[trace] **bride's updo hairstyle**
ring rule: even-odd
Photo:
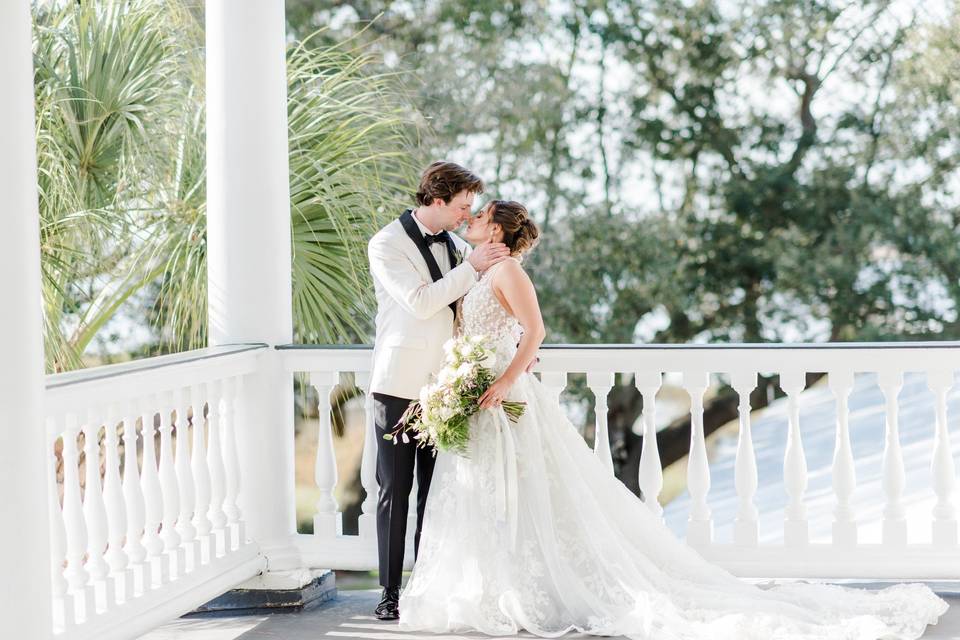
[[[523,255],[535,247],[539,239],[539,230],[536,224],[529,216],[527,209],[521,204],[515,201],[493,200],[488,205],[491,212],[490,222],[499,224],[503,231],[503,242],[509,249],[512,255]]]

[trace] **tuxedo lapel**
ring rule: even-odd
[[[452,234],[447,233],[446,242],[445,242],[448,254],[451,269],[457,266],[461,258],[460,257],[453,239]]]
[[[434,282],[442,279],[443,275],[439,266],[433,254],[428,247],[418,226],[412,215],[412,210],[408,209],[400,216],[399,220],[405,231],[418,249],[426,264],[430,274]],[[452,240],[448,238],[447,243],[447,247],[448,253],[451,252]],[[449,305],[451,309],[456,315],[456,301]],[[451,267],[455,266],[455,262],[451,254]]]

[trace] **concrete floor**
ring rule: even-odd
[[[196,618],[178,619],[144,636],[139,640],[317,640],[323,638],[350,638],[360,640],[457,640],[462,638],[489,637],[476,634],[454,634],[442,635],[399,632],[393,622],[379,622],[371,614],[379,599],[379,592],[375,590],[359,591],[341,591],[336,599],[311,610],[293,614],[260,615],[214,618]],[[923,638],[927,640],[960,639],[960,596],[952,594],[947,598],[952,607],[936,626],[929,627]],[[568,634],[565,639],[587,637],[579,634]],[[513,637],[528,638],[535,637],[528,634]]]

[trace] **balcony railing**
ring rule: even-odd
[[[263,345],[215,348],[47,377],[45,399],[48,444],[54,632],[66,638],[132,637],[192,608],[260,572],[265,564],[256,546],[247,540],[238,500],[242,474],[236,453],[236,433],[243,428],[243,379],[257,368],[257,356],[267,350]]]
[[[741,576],[762,577],[955,578],[960,570],[956,509],[954,502],[955,471],[947,420],[947,396],[960,363],[960,342],[794,345],[544,346],[537,369],[543,383],[559,396],[567,385],[568,373],[583,373],[595,401],[595,454],[613,472],[607,425],[607,396],[615,383],[615,374],[628,374],[643,398],[643,445],[638,480],[649,508],[663,516],[657,499],[664,484],[656,438],[656,402],[665,372],[679,373],[690,399],[692,428],[687,468],[687,488],[691,497],[685,540],[705,556]],[[315,478],[322,497],[318,504],[313,535],[299,536],[301,552],[311,565],[342,569],[366,570],[377,568],[375,518],[376,509],[375,436],[368,416],[361,468],[361,482],[366,493],[357,535],[343,535],[333,489],[338,481],[330,419],[330,394],[345,372],[354,374],[357,387],[367,391],[372,352],[364,348],[339,349],[290,346],[281,348],[287,371],[306,373],[319,398],[319,432]],[[881,543],[866,543],[858,539],[858,524],[851,503],[856,486],[854,453],[850,444],[848,399],[856,375],[874,373],[885,398],[884,454],[879,462],[885,494]],[[787,497],[781,544],[758,543],[759,510],[755,503],[758,475],[751,431],[749,398],[761,374],[776,374],[789,406],[782,480]],[[898,432],[898,395],[905,373],[924,373],[934,401],[933,449],[930,456],[929,490],[937,500],[924,526],[930,529],[930,543],[908,542],[903,496],[904,464]],[[825,373],[837,404],[832,473],[833,504],[830,541],[811,541],[811,525],[806,506],[808,475],[798,405],[808,372]],[[711,374],[721,374],[739,396],[739,432],[735,465],[737,506],[732,543],[718,543],[713,536],[714,523],[710,503],[710,473],[703,427],[704,395],[710,385]]]
[[[559,397],[572,373],[582,373],[595,401],[595,454],[613,472],[607,425],[607,396],[621,373],[642,393],[644,442],[638,477],[648,508],[662,515],[657,499],[664,484],[656,441],[657,399],[665,373],[679,373],[690,399],[692,428],[687,470],[689,505],[686,540],[707,557],[745,577],[953,578],[960,572],[960,552],[954,496],[955,472],[948,425],[947,396],[960,366],[959,343],[872,344],[713,346],[545,346],[537,369],[542,380]],[[265,358],[279,358],[286,373],[305,373],[317,393],[319,422],[314,479],[319,492],[312,534],[295,536],[303,563],[310,568],[376,569],[376,441],[368,406],[360,479],[366,493],[357,535],[344,535],[334,491],[339,479],[334,453],[330,395],[345,375],[367,392],[372,354],[368,347],[331,348],[290,345],[273,350],[263,345],[237,345],[48,377],[45,399],[55,630],[64,639],[131,637],[196,606],[262,571],[267,563],[256,540],[249,540],[244,528],[244,487],[263,484],[238,462],[237,443],[248,433],[244,421],[256,396],[249,387],[265,369]],[[863,543],[851,502],[856,486],[854,452],[850,444],[848,397],[857,374],[873,373],[885,399],[885,449],[879,464],[885,493],[881,542]],[[789,406],[782,481],[786,492],[782,543],[758,542],[757,468],[751,432],[749,397],[760,375],[777,374]],[[930,530],[929,543],[908,540],[903,496],[904,464],[898,431],[898,391],[907,372],[924,374],[933,394],[929,490],[936,503],[921,526]],[[707,450],[703,427],[703,400],[712,376],[721,373],[740,396],[740,424],[735,465],[737,506],[732,543],[714,540]],[[810,530],[826,524],[807,517],[807,467],[798,406],[808,372],[825,372],[837,406],[832,470],[833,506],[829,542],[811,541]],[[278,438],[252,445],[290,450],[293,428],[271,430]]]

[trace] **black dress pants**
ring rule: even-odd
[[[418,448],[413,440],[407,443],[384,440],[382,436],[393,431],[401,416],[413,400],[375,393],[373,397],[374,420],[378,443],[376,475],[379,486],[377,521],[379,564],[379,578],[381,586],[399,588],[401,584],[409,501],[415,470],[418,484],[416,529],[414,541],[415,558],[418,549],[426,501],[435,463],[432,449]]]

